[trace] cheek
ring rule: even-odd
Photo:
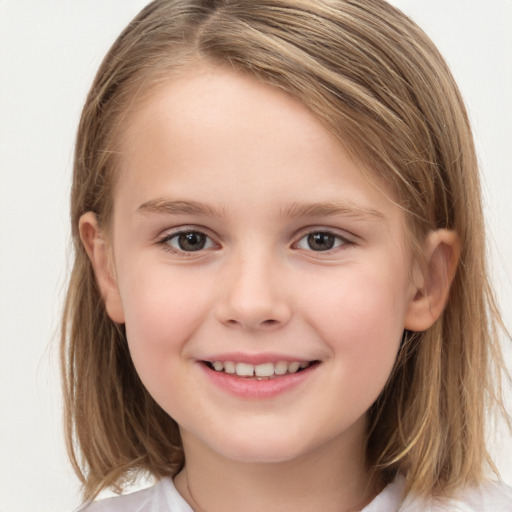
[[[396,273],[379,273],[354,269],[339,279],[339,286],[331,288],[329,293],[316,293],[309,297],[309,320],[329,347],[339,375],[352,390],[356,400],[363,400],[369,408],[384,386],[392,370],[402,337],[407,306],[407,282]]]
[[[409,285],[403,270],[395,273],[390,265],[386,271],[379,271],[378,267],[367,265],[359,267],[355,266],[345,269],[337,276],[329,276],[325,283],[320,282],[317,277],[315,286],[307,286],[308,292],[302,299],[308,303],[307,307],[311,312],[311,319],[320,318],[329,339],[338,338],[341,330],[348,339],[357,338],[363,341],[366,336],[369,341],[391,334],[400,334],[403,330],[408,302],[408,293]]]
[[[188,280],[168,271],[150,272],[147,265],[145,270],[131,273],[121,288],[121,294],[125,316],[125,326],[130,352],[136,368],[142,380],[150,391],[159,385],[158,381],[161,376],[172,378],[176,373],[176,369],[183,355],[183,351],[187,342],[201,324],[208,309],[209,296],[206,289],[199,290]]]

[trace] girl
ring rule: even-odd
[[[265,0],[157,0],[146,7],[122,33],[103,62],[84,107],[77,140],[72,199],[72,222],[76,256],[63,322],[63,359],[69,450],[83,485],[87,511],[281,511],[512,510],[512,490],[486,479],[490,460],[484,444],[485,413],[500,402],[491,370],[503,370],[497,337],[500,320],[486,276],[482,216],[476,159],[467,116],[456,85],[435,47],[412,21],[382,0]],[[91,500],[107,486],[117,490],[143,472],[159,481],[147,490],[91,504]]]

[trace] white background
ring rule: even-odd
[[[57,345],[60,311],[69,263],[68,195],[74,137],[80,110],[90,83],[102,57],[119,32],[147,1],[140,0],[0,0],[0,512],[62,512],[73,509],[79,502],[78,484],[67,461],[62,436]],[[490,234],[493,274],[508,329],[512,328],[512,158],[512,0],[394,0],[395,4],[415,19],[435,41],[450,64],[467,102],[474,127],[482,169],[486,208]],[[505,480],[512,485],[512,436],[501,426],[498,430],[497,461]]]

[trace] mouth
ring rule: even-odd
[[[271,380],[288,375],[296,374],[320,363],[317,359],[312,361],[287,361],[267,362],[260,364],[253,364],[245,362],[223,361],[203,361],[203,364],[213,371],[242,378],[248,380]]]

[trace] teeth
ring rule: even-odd
[[[255,365],[248,363],[240,362],[236,363],[232,361],[215,361],[211,363],[214,370],[218,372],[224,372],[228,374],[235,374],[241,377],[254,377],[254,376],[263,378],[295,373],[300,369],[305,369],[312,363],[305,361],[300,362],[298,361],[290,362],[283,361],[279,361],[275,364],[271,362]]]
[[[254,374],[254,365],[247,363],[242,363],[240,362],[236,364],[236,374],[239,376],[253,376]]]
[[[283,375],[287,373],[288,369],[288,363],[284,361],[279,361],[281,362],[276,363],[275,367],[275,371],[274,369],[276,375]]]
[[[262,364],[254,366],[255,375],[259,377],[268,377],[273,375],[274,373],[274,364],[272,363],[264,363],[266,364]]]
[[[232,374],[233,374],[236,372],[236,368],[235,363],[230,361],[226,361],[225,363],[224,361],[224,369],[225,373]]]
[[[298,370],[300,366],[300,362],[293,362],[288,365],[288,372],[291,373],[296,373]]]
[[[222,371],[224,368],[224,364],[222,362],[218,361],[214,362],[213,361],[212,365],[216,372],[217,371]]]

